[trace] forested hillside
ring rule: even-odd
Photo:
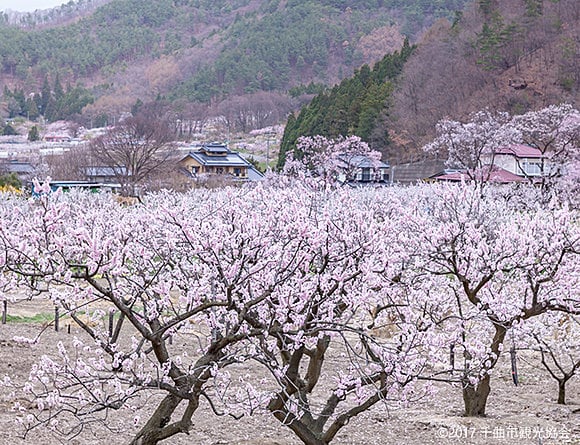
[[[0,86],[9,88],[11,96],[40,94],[45,78],[53,85],[58,75],[62,84],[88,89],[95,102],[89,109],[93,114],[101,112],[113,114],[128,110],[137,99],[146,100],[162,97],[171,101],[207,103],[263,91],[285,94],[291,89],[295,92],[309,84],[330,85],[351,74],[364,63],[373,63],[402,45],[402,32],[417,33],[440,17],[453,17],[467,0],[412,1],[388,0],[287,0],[112,0],[95,9],[92,0],[78,0],[52,13],[26,14],[18,17],[0,14]],[[14,107],[14,98],[4,97],[4,101],[12,100],[11,114],[35,115],[37,110]]]
[[[393,107],[383,119],[384,125],[391,129],[392,145],[383,149],[391,160],[415,158],[420,154],[416,151],[434,136],[436,122],[443,118],[464,119],[471,113],[486,108],[518,114],[565,102],[578,106],[580,97],[580,8],[577,0],[479,0],[468,7],[456,21],[450,23],[440,22],[427,33],[413,56],[405,66],[401,82],[394,95]]]
[[[470,4],[452,20],[440,20],[424,35],[413,54],[401,69],[401,74],[373,85],[369,91],[359,81],[366,71],[362,70],[332,90],[322,92],[297,114],[290,116],[282,144],[280,166],[284,161],[284,153],[293,147],[297,137],[303,135],[322,134],[328,136],[358,134],[393,163],[416,160],[424,155],[420,148],[433,137],[436,123],[446,117],[461,119],[478,110],[488,108],[517,114],[562,102],[578,104],[580,88],[580,9],[576,0],[479,0]],[[358,87],[356,94],[344,94],[354,86]]]
[[[375,146],[386,146],[389,142],[389,135],[387,129],[382,126],[383,131],[376,131],[378,116],[390,105],[395,82],[402,72],[405,63],[415,48],[405,41],[401,51],[386,55],[383,59],[375,64],[372,69],[367,64],[355,72],[354,76],[344,80],[338,85],[317,95],[308,105],[304,106],[298,115],[291,114],[286,125],[279,158],[278,166],[283,167],[286,151],[294,149],[297,139],[301,136],[311,136],[320,135],[331,138],[335,138],[339,136],[356,135],[367,141],[373,141]]]

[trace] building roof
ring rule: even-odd
[[[426,160],[417,162],[396,165],[391,168],[392,182],[410,183],[427,179],[444,172],[446,168],[445,161],[441,160]]]
[[[204,166],[227,167],[246,167],[250,164],[237,153],[231,152],[221,156],[209,155],[203,152],[196,151],[194,152],[189,152],[186,158],[190,157],[196,160],[199,164]]]
[[[381,161],[374,161],[370,158],[366,156],[362,155],[339,155],[339,159],[343,162],[347,164],[352,167],[367,168],[376,168],[380,169],[389,168],[389,164]]]
[[[258,181],[263,180],[265,176],[258,170],[252,165],[251,164],[248,168],[248,180],[251,181]]]
[[[495,152],[496,155],[499,154],[511,155],[520,158],[540,158],[544,157],[543,153],[537,148],[526,145],[520,144],[512,144],[514,145],[505,146],[498,148]]]
[[[72,138],[67,134],[46,134],[43,138],[47,141],[70,142]]]
[[[193,159],[202,166],[207,167],[245,167],[247,170],[247,180],[252,181],[256,181],[264,179],[264,175],[249,162],[238,153],[230,151],[226,145],[218,143],[212,143],[199,146],[197,150],[189,152],[180,162],[189,158]]]
[[[117,175],[126,175],[128,170],[124,167],[99,166],[89,166],[84,168],[85,176],[92,177],[113,177]]]
[[[8,173],[15,173],[18,175],[26,175],[34,173],[34,167],[30,163],[26,162],[11,160],[0,165],[0,170],[4,170]]]
[[[526,181],[526,178],[514,174],[506,170],[496,166],[490,166],[488,165],[476,173],[477,179],[487,181],[485,182],[503,183],[503,184]],[[458,182],[471,180],[471,178],[466,171],[455,171],[451,172],[445,172],[441,174],[433,176],[432,179],[440,181]]]
[[[229,150],[225,144],[217,143],[218,142],[213,142],[211,143],[202,145],[200,148],[200,151],[204,151],[211,154],[226,154],[230,151]]]
[[[197,161],[201,166],[218,167],[248,167],[252,165],[236,152],[231,152],[225,144],[211,143],[209,144],[204,144],[194,151],[190,151],[186,157],[182,161],[190,157]]]

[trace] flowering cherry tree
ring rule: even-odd
[[[580,112],[569,104],[564,104],[560,105],[552,105],[537,111],[531,111],[521,115],[514,116],[511,121],[511,126],[515,127],[521,132],[523,141],[529,145],[537,148],[543,153],[548,155],[555,160],[553,162],[563,163],[577,150],[580,136]]]
[[[578,294],[580,238],[577,212],[556,201],[544,209],[531,193],[489,187],[483,191],[461,185],[429,185],[385,190],[311,187],[298,184],[149,195],[144,204],[124,208],[107,196],[51,194],[47,185],[39,186],[40,199],[0,200],[0,284],[3,289],[27,288],[31,296],[46,295],[84,331],[69,347],[59,345],[58,356],[43,355],[26,382],[4,381],[37,408],[22,417],[26,428],[45,426],[62,435],[74,435],[90,422],[103,421],[111,411],[130,411],[139,427],[130,443],[150,445],[192,430],[195,413],[202,409],[237,417],[246,413],[269,412],[307,445],[327,445],[358,415],[378,403],[412,403],[416,397],[429,396],[430,386],[416,385],[416,379],[453,382],[461,387],[467,415],[484,415],[492,376],[509,332],[551,313],[579,314]],[[450,364],[449,349],[463,359]],[[240,371],[251,364],[255,372],[247,376]]]
[[[357,136],[341,137],[335,140],[326,138],[322,136],[300,137],[297,142],[296,150],[288,153],[284,169],[285,173],[302,177],[311,176],[319,179],[323,184],[328,185],[350,181],[354,178],[357,170],[361,167],[363,162],[369,162],[376,166],[381,157],[380,152],[370,149],[369,145]]]
[[[493,171],[491,167],[495,153],[501,147],[521,141],[521,134],[517,128],[509,125],[510,115],[504,112],[492,112],[488,110],[483,110],[472,114],[467,122],[462,122],[445,119],[438,122],[436,127],[437,137],[423,148],[426,152],[446,157],[447,166],[464,170],[467,178],[477,183],[486,182]]]
[[[579,187],[580,181],[580,111],[568,104],[553,105],[537,111],[532,111],[513,117],[510,125],[519,130],[525,143],[539,149],[544,156],[542,167],[541,183],[544,188],[550,189],[560,184],[560,191],[564,191],[571,199],[580,191]]]
[[[368,326],[370,312],[377,301],[376,295],[380,288],[374,267],[381,264],[393,245],[386,237],[396,234],[381,215],[382,199],[375,195],[369,200],[364,193],[346,189],[338,189],[311,208],[309,230],[303,232],[303,252],[308,252],[309,258],[295,280],[289,281],[283,292],[273,295],[276,304],[266,308],[268,314],[253,324],[255,328],[267,331],[268,337],[260,348],[262,355],[261,363],[269,369],[278,387],[266,406],[273,416],[287,426],[307,445],[325,445],[330,443],[341,429],[356,416],[378,403],[385,403],[389,400],[407,400],[418,373],[416,364],[420,342],[411,340],[402,345],[398,339],[376,337]],[[347,358],[342,366],[336,366],[336,353]],[[324,393],[320,386],[331,387],[330,391]],[[388,273],[383,265],[382,272]]]
[[[407,235],[401,240],[406,246],[406,264],[397,283],[405,300],[397,309],[402,315],[398,317],[416,329],[431,331],[431,341],[425,342],[432,348],[432,377],[439,379],[446,371],[461,384],[466,416],[484,416],[490,388],[491,374],[501,354],[506,337],[511,328],[550,311],[577,313],[580,309],[580,300],[574,290],[578,279],[578,252],[580,237],[575,219],[567,209],[547,210],[536,208],[525,210],[521,202],[490,189],[487,194],[465,187],[445,186],[418,190],[412,199],[406,198],[405,206],[409,210],[401,214],[401,232]],[[450,348],[463,356],[463,366],[456,369],[447,367]]]
[[[25,390],[40,409],[33,417],[27,419],[27,428],[42,424],[58,428],[60,416],[77,421],[77,429],[112,410],[123,409],[138,410],[138,397],[144,389],[162,394],[157,407],[131,443],[153,444],[191,428],[191,418],[207,388],[223,368],[234,361],[241,341],[254,334],[242,328],[243,320],[230,324],[226,333],[222,321],[232,304],[234,281],[244,279],[249,271],[216,268],[214,263],[212,238],[203,236],[204,229],[220,232],[228,222],[216,217],[214,226],[205,228],[203,220],[187,218],[191,209],[168,209],[160,204],[151,208],[121,208],[111,200],[84,196],[73,199],[55,195],[25,205],[12,215],[3,214],[2,244],[6,252],[5,268],[16,273],[19,286],[28,286],[34,292],[46,292],[54,302],[70,315],[92,341],[78,339],[70,351],[61,346],[59,359],[44,357],[31,373]],[[189,356],[181,351],[174,353],[169,345],[173,335],[193,325],[201,331],[198,348]],[[101,321],[113,309],[121,315],[113,332],[106,330]],[[212,212],[202,201],[188,202],[203,212]],[[130,332],[130,341],[122,341],[120,334],[123,328]],[[186,405],[181,414],[174,418],[176,410],[182,404]],[[89,358],[77,359],[81,351],[90,354]],[[247,301],[246,310],[254,304]],[[75,434],[75,428],[64,433]]]
[[[551,377],[557,382],[558,389],[557,404],[566,404],[566,385],[572,378],[576,377],[580,369],[580,320],[571,314],[563,313],[547,313],[528,323],[516,326],[516,338],[519,346],[533,350],[539,351],[541,364]]]

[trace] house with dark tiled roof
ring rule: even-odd
[[[15,160],[8,160],[0,162],[0,173],[15,174],[21,181],[25,182],[31,180],[35,175],[36,171],[33,165],[28,162]]]
[[[338,166],[342,172],[341,182],[356,183],[385,183],[390,181],[390,164],[378,160],[374,160],[367,156],[359,154],[342,154],[338,156]]]
[[[222,175],[236,180],[245,181],[253,181],[263,179],[263,175],[252,164],[242,157],[239,153],[231,151],[225,144],[219,143],[211,143],[201,145],[195,150],[190,151],[186,156],[179,161],[180,168],[193,178],[198,178],[202,176],[217,175]]]
[[[446,167],[445,161],[441,160],[424,160],[415,162],[395,165],[391,169],[391,179],[393,183],[408,184],[429,180],[443,173],[450,172]]]
[[[84,175],[88,181],[102,183],[114,183],[118,182],[118,177],[125,177],[130,176],[125,167],[97,166],[87,166],[82,169]]]

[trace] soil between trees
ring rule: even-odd
[[[436,384],[436,395],[404,407],[396,407],[392,404],[380,404],[356,418],[341,430],[333,444],[368,445],[406,444],[411,445],[441,444],[506,445],[539,445],[580,444],[580,411],[580,387],[580,378],[576,377],[568,383],[568,405],[557,405],[557,383],[542,369],[538,357],[522,351],[518,356],[520,383],[517,387],[512,383],[509,354],[503,355],[492,377],[492,391],[489,398],[486,418],[467,418],[462,416],[461,389],[445,384]],[[62,319],[59,332],[55,332],[53,326],[42,320],[55,312],[51,301],[21,301],[8,306],[9,323],[0,326],[0,377],[7,375],[24,382],[33,364],[44,354],[57,356],[57,343],[70,344],[75,336],[82,336],[80,329],[71,324],[71,334],[67,333],[70,320]],[[191,444],[208,445],[301,445],[300,441],[285,427],[268,414],[249,416],[236,420],[226,416],[216,416],[205,402],[194,416],[194,426],[190,435],[177,435],[163,443],[179,445]],[[140,423],[136,425],[132,412],[111,412],[105,424],[91,424],[79,435],[69,440],[56,437],[46,429],[35,429],[22,439],[23,430],[16,422],[18,414],[13,411],[6,388],[0,388],[0,444],[23,444],[38,445],[66,443],[79,445],[120,444],[127,443],[147,416],[142,414]],[[14,341],[14,335],[35,338],[43,328],[45,329],[37,344],[27,345]],[[174,347],[186,347],[187,337],[176,339]],[[16,316],[25,317],[26,322],[10,321]],[[153,398],[145,407],[154,406]],[[250,364],[247,372],[254,372]]]

